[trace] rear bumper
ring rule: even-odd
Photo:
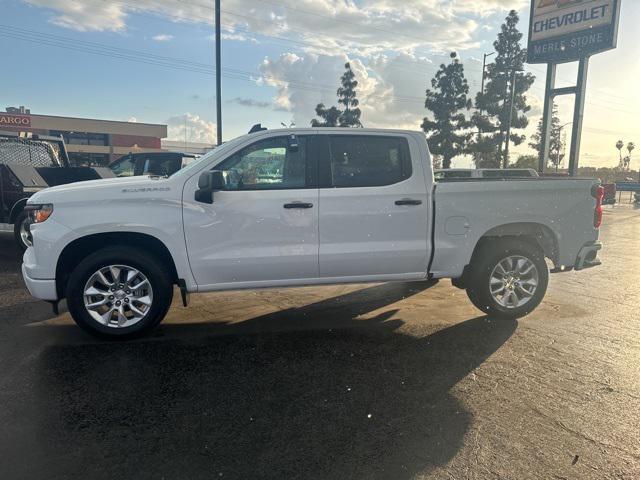
[[[31,295],[36,298],[43,300],[52,301],[58,300],[55,280],[47,280],[33,279],[28,276],[25,265],[22,263],[22,273],[24,281]]]
[[[602,248],[602,243],[597,241],[588,243],[583,246],[578,254],[574,268],[577,271],[586,269],[601,265],[602,262],[597,257],[598,253]]]

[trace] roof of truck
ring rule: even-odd
[[[327,133],[336,132],[344,133],[347,132],[355,134],[360,133],[376,133],[383,134],[387,133],[406,134],[418,134],[425,135],[423,131],[418,130],[396,129],[364,128],[327,127],[293,127],[291,128],[268,129],[252,133],[251,135],[262,134],[266,132],[274,133],[272,132],[288,134],[298,132],[315,132],[319,131]]]

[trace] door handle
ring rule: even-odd
[[[422,203],[422,201],[413,199],[406,198],[399,200],[395,201],[395,205],[403,206],[404,205],[412,205],[414,206],[423,204]]]
[[[297,202],[291,202],[293,203],[288,203],[283,205],[285,209],[308,209],[313,207],[313,203]]]

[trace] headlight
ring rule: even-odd
[[[33,223],[41,223],[45,221],[50,217],[53,212],[53,204],[45,204],[33,205],[27,204],[25,207],[25,211],[28,211],[30,218]]]

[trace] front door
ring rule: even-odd
[[[320,159],[320,276],[357,280],[394,279],[412,279],[425,277],[428,266],[428,249],[429,213],[428,196],[420,153],[417,145],[410,146],[409,138],[399,135],[332,134],[328,136],[322,135],[324,147]]]
[[[318,277],[318,189],[315,183],[315,173],[307,154],[308,136],[298,136],[293,143],[291,136],[274,136],[259,140],[222,161],[214,169],[234,172],[228,177],[236,179],[227,190],[214,192],[212,204],[198,203],[185,189],[184,208],[184,221],[187,246],[191,268],[200,289],[259,286],[263,283],[287,284]]]

